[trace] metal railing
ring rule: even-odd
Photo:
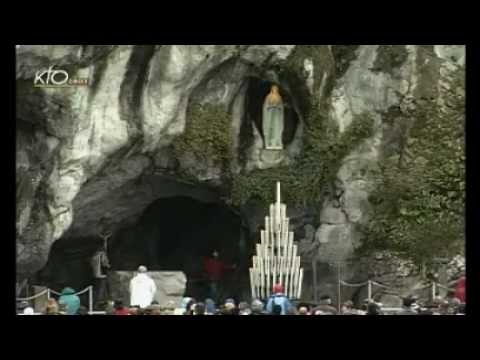
[[[355,284],[348,283],[340,279],[339,278],[338,285],[338,307],[340,311],[341,305],[341,286],[356,287],[360,287],[367,286],[367,294],[368,294],[367,298],[370,302],[373,298],[372,299],[373,290],[373,286],[380,287],[389,290],[389,294],[394,294],[398,296],[402,296],[399,293],[391,291],[391,287],[381,284],[372,280],[368,280],[364,282]],[[431,295],[432,301],[437,295],[437,288],[442,288],[446,290],[452,290],[448,287],[436,282],[432,282],[425,286],[420,288],[414,289],[413,288],[411,292],[419,291],[431,288]]]
[[[17,296],[16,301],[30,301],[40,297],[46,294],[48,299],[52,298],[51,294],[54,294],[59,296],[63,295],[61,293],[49,288],[47,288],[34,295],[28,297],[22,298],[18,297]],[[91,285],[89,286],[88,286],[82,290],[73,294],[74,295],[79,295],[83,294],[87,292],[90,294],[88,295],[89,301],[89,314],[93,314],[93,286]]]

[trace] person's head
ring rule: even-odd
[[[67,304],[63,303],[61,303],[60,305],[59,303],[58,310],[59,310],[59,314],[63,314],[63,315],[67,314],[67,309],[68,311]]]
[[[271,92],[274,93],[278,93],[279,91],[279,89],[277,85],[272,85],[271,88]]]
[[[368,303],[364,303],[366,302],[362,303],[360,306],[360,309],[361,311],[365,311],[365,313],[368,309]]]
[[[57,302],[54,298],[50,298],[47,300],[46,313],[48,315],[58,314],[59,312],[59,307]]]
[[[206,313],[209,314],[214,314],[216,310],[215,305],[215,303],[213,299],[209,298],[208,297],[205,301]]]
[[[353,302],[349,300],[345,302],[342,305],[342,312],[344,312],[351,311],[353,308]]]
[[[195,303],[196,305],[196,300],[192,298],[187,304],[186,307],[186,313],[188,314],[192,314],[194,309]]]
[[[308,315],[308,308],[306,306],[302,306],[300,307],[299,307],[298,311],[298,315]]]
[[[252,312],[251,311],[249,304],[246,302],[240,302],[238,306],[239,311],[240,315],[248,315]]]
[[[181,302],[180,307],[180,308],[185,309],[187,308],[187,306],[192,299],[191,297],[184,297]]]
[[[150,314],[153,315],[162,315],[162,310],[160,306],[161,305],[156,304],[152,304],[150,307]]]
[[[377,303],[372,302],[368,304],[367,309],[367,315],[380,315],[380,309]]]
[[[140,308],[137,306],[133,306],[129,308],[129,314],[132,315],[140,315]]]
[[[284,291],[283,285],[278,283],[273,285],[273,292],[274,294],[283,293]]]
[[[23,311],[25,308],[29,307],[29,303],[27,301],[23,301],[19,303],[18,308],[19,311]]]
[[[264,305],[262,301],[258,299],[255,299],[252,301],[251,308],[254,313],[260,313],[263,311],[264,307]]]
[[[109,300],[105,302],[104,311],[105,311],[107,315],[111,315],[113,313],[115,304],[114,301],[110,300]]]
[[[142,274],[147,273],[147,267],[143,265],[141,265],[140,267],[139,265],[137,272],[138,270],[138,273]]]
[[[329,295],[325,295],[320,298],[320,304],[323,305],[331,305],[332,301],[331,302],[331,297]]]
[[[438,308],[439,312],[442,314],[447,314],[449,313],[449,309],[450,307],[448,301],[444,300],[446,301],[442,301]]]
[[[231,315],[232,315],[235,313],[236,307],[235,309],[235,304],[231,302],[226,302],[224,308],[224,314]]]
[[[411,297],[407,297],[403,299],[403,306],[407,308],[411,308],[416,302],[416,300]]]
[[[218,250],[214,249],[216,250],[213,250],[212,254],[213,258],[217,258],[219,257],[219,253]]]
[[[63,295],[71,295],[75,294],[75,290],[73,288],[69,287],[65,287],[65,289],[64,287],[61,293]]]
[[[23,311],[23,315],[34,315],[34,309],[31,307],[30,306],[26,307]]]
[[[204,303],[200,302],[196,304],[195,303],[194,311],[194,315],[205,315],[206,308]]]
[[[433,299],[432,304],[432,306],[435,307],[439,307],[443,300],[441,297],[437,296]]]
[[[119,309],[123,309],[124,308],[124,304],[122,300],[116,300],[114,303],[114,309],[119,310]]]

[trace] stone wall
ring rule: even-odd
[[[176,306],[178,307],[185,292],[187,279],[183,272],[173,271],[160,271],[156,272],[148,272],[148,274],[154,281],[157,287],[157,291],[154,299],[162,306],[166,305],[168,301],[174,301]],[[128,271],[113,271],[108,273],[108,281],[113,300],[122,300],[126,305],[130,303],[130,296],[129,287],[130,281],[136,274],[136,272]]]

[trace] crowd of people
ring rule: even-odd
[[[353,301],[346,301],[338,309],[332,305],[332,298],[327,295],[321,297],[319,304],[298,303],[294,304],[285,294],[283,286],[279,284],[273,285],[271,296],[263,302],[259,299],[254,299],[250,302],[241,301],[237,303],[233,298],[228,298],[217,306],[217,283],[226,267],[219,262],[216,250],[207,267],[212,284],[210,296],[203,301],[198,301],[191,297],[185,297],[178,307],[172,300],[162,307],[155,299],[157,290],[154,280],[148,275],[146,266],[139,266],[137,273],[130,281],[129,287],[130,297],[130,306],[126,306],[121,300],[113,301],[106,301],[103,313],[110,315],[388,315],[392,314],[401,315],[465,315],[465,276],[461,277],[455,288],[448,292],[445,298],[438,297],[427,303],[422,303],[416,296],[409,296],[403,299],[403,307],[397,311],[392,311],[384,307],[379,298],[367,299],[359,306],[355,307]],[[53,298],[49,298],[44,313],[46,315],[88,315],[90,311],[81,305],[80,299],[73,288],[65,287],[62,291],[58,301]],[[25,315],[35,315],[34,309],[25,301],[19,308],[19,313]]]
[[[217,306],[216,302],[209,297],[203,301],[198,301],[191,297],[184,297],[179,307],[171,300],[164,307],[154,300],[148,305],[127,306],[120,300],[107,302],[104,311],[105,315],[387,315],[392,314],[383,311],[383,305],[376,299],[366,299],[361,306],[355,307],[353,301],[345,301],[339,310],[333,306],[331,297],[327,295],[321,297],[319,304],[300,303],[295,305],[284,295],[282,285],[276,284],[273,289],[273,294],[265,301],[256,298],[250,302],[241,301],[237,303],[234,299],[229,298]],[[397,315],[465,315],[465,303],[456,297],[454,291],[450,291],[445,298],[436,298],[429,304],[422,304],[414,295],[404,299],[402,310],[394,313]],[[88,309],[80,304],[80,300],[71,288],[65,288],[57,302],[53,297],[49,299],[43,315],[89,315]],[[19,312],[24,315],[34,315],[34,309],[25,302]]]

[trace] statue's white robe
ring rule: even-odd
[[[130,305],[133,306],[137,305],[143,308],[147,307],[151,304],[153,300],[157,289],[154,281],[147,274],[141,273],[131,279],[130,284]]]
[[[269,105],[268,100],[266,99],[263,106],[263,128],[265,147],[267,149],[276,149],[278,150],[283,148],[282,140],[282,136],[284,125],[284,108],[283,104],[275,105]]]

